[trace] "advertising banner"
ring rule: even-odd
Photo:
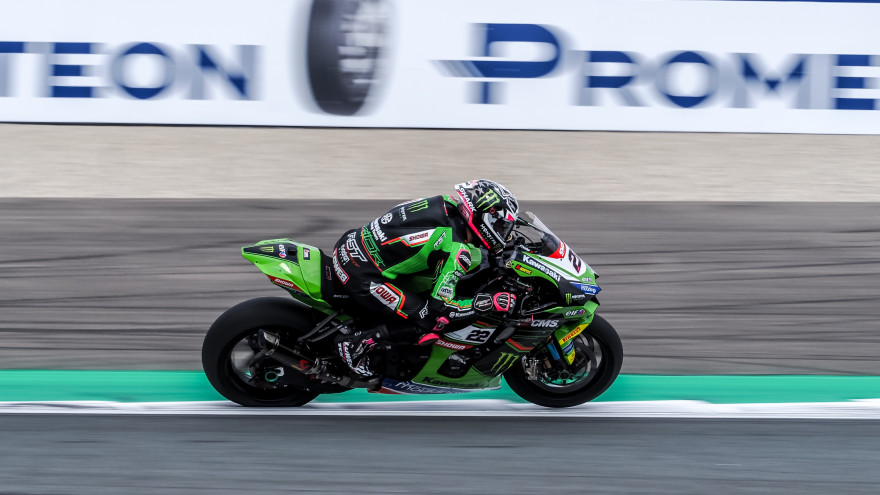
[[[174,0],[44,0],[8,3],[0,20],[0,122],[31,122],[520,129],[880,134],[880,3],[665,0],[385,0]]]

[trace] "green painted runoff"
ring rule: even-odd
[[[730,403],[836,402],[848,400],[880,398],[880,376],[753,375],[743,376],[721,375],[695,376],[621,375],[611,387],[595,401],[699,400],[717,404]],[[202,372],[194,371],[99,371],[77,370],[0,370],[0,401],[8,402],[43,401],[104,401],[129,402],[215,401],[224,399],[213,390]],[[523,402],[503,383],[501,390],[439,395],[390,395],[369,393],[363,390],[322,396],[315,400],[322,403],[412,400],[499,399]]]

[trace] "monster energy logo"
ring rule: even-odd
[[[366,228],[362,228],[362,236],[363,242],[370,256],[376,264],[380,266],[384,266],[384,262],[378,253],[378,249],[372,236]]]
[[[498,359],[492,367],[490,371],[494,373],[500,373],[504,371],[512,365],[519,357],[517,354],[507,353],[502,352]]]
[[[274,253],[274,246],[262,246],[261,248],[260,246],[260,251],[264,253]]]
[[[484,194],[477,200],[476,205],[477,209],[482,210],[487,209],[501,201],[497,194],[494,190],[490,190]]]
[[[413,212],[424,210],[428,208],[428,202],[425,198],[425,200],[421,200],[413,203],[407,206],[406,207],[406,211]]]
[[[566,300],[566,304],[570,306],[572,303],[572,294],[570,293],[566,293],[565,296]]]

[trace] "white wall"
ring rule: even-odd
[[[311,0],[149,0],[47,0],[9,4],[0,20],[0,122],[79,122],[304,126],[535,129],[880,134],[880,31],[876,28],[880,4],[605,0],[364,0],[360,26],[381,27],[381,35],[347,35],[348,43],[381,47],[382,54],[363,105],[335,89],[331,75],[313,84],[309,76],[340,65],[325,56],[339,51],[329,40],[336,39],[339,18],[328,14],[326,27],[310,17]],[[326,49],[322,56],[307,57],[309,46]],[[487,33],[508,41],[487,44]],[[334,0],[316,0],[317,4],[334,8]],[[314,100],[315,91],[324,91],[322,105]],[[309,32],[322,34],[309,43]]]

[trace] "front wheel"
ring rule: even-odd
[[[307,332],[315,323],[308,310],[288,299],[264,297],[243,302],[224,312],[213,324],[205,337],[202,349],[202,364],[208,380],[217,391],[226,398],[243,406],[302,406],[317,397],[318,393],[308,390],[309,377],[285,367],[259,352],[258,333],[262,330],[293,339]]]
[[[535,404],[547,407],[569,407],[585,403],[601,395],[614,382],[621,368],[623,357],[622,343],[615,329],[603,318],[596,315],[586,330],[574,339],[575,355],[573,363],[562,368],[557,365],[549,372],[543,365],[546,350],[541,350],[537,356],[540,362],[537,380],[529,380],[523,363],[514,366],[503,375],[513,391],[522,398]]]

